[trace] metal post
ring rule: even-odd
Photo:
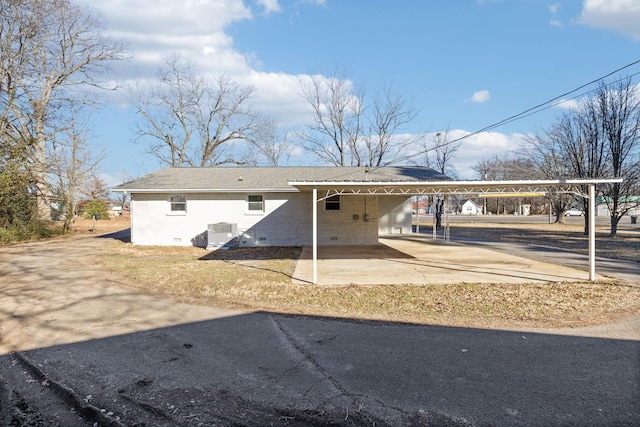
[[[419,236],[420,232],[420,201],[419,196],[416,196],[416,232]]]
[[[444,240],[448,242],[449,240],[450,242],[450,233],[449,212],[449,196],[448,194],[444,196],[444,203],[443,201],[444,207]]]
[[[589,187],[588,210],[588,218],[589,252],[589,280],[592,281],[596,280],[595,265],[595,185],[590,183]]]
[[[317,202],[317,188],[313,188],[312,193],[313,198],[312,219],[312,234],[313,256],[313,284],[317,284],[317,249],[318,244],[317,227],[317,209],[318,211]]]
[[[437,227],[438,223],[439,207],[440,209],[439,203],[438,196],[434,196],[435,209],[432,210],[432,221],[433,219],[432,228],[432,239],[435,240],[437,239]]]

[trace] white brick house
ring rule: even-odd
[[[125,191],[131,195],[131,242],[138,245],[219,246],[220,242],[210,242],[210,224],[229,224],[228,243],[239,246],[302,246],[312,244],[312,222],[313,200],[311,192],[291,186],[290,182],[344,182],[365,183],[370,181],[401,182],[447,180],[448,178],[429,168],[415,167],[386,167],[380,168],[348,167],[217,167],[213,168],[166,168],[115,187],[112,191]],[[394,194],[350,194],[339,195],[318,194],[317,213],[318,243],[322,245],[365,245],[377,243],[379,235],[411,233],[411,201],[409,196]]]

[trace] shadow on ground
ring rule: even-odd
[[[128,228],[127,229],[121,230],[114,232],[109,233],[98,236],[97,237],[101,238],[118,240],[124,243],[131,243],[131,230],[132,229]]]
[[[462,426],[477,425],[507,426],[526,425],[596,426],[640,424],[640,342],[632,341],[491,330],[385,323],[256,312],[29,350],[0,357],[0,377],[4,378],[0,392],[0,425],[19,425],[29,419],[68,421],[64,417],[73,416],[80,425],[211,425],[291,425],[295,426],[354,425]],[[66,401],[67,411],[52,411],[52,396]]]

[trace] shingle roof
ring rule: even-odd
[[[357,167],[223,167],[201,168],[165,168],[112,188],[116,191],[125,191],[129,192],[194,191],[228,192],[239,191],[298,191],[293,187],[287,184],[292,181],[310,181],[321,182],[350,181],[355,182],[378,181],[396,182],[449,180],[447,176],[441,174],[430,168],[406,166],[373,168]]]

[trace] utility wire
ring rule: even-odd
[[[640,63],[640,60],[636,60],[605,75],[580,86],[570,91],[555,97],[547,101],[530,108],[520,113],[511,116],[507,118],[461,137],[455,139],[442,144],[443,145],[449,145],[486,131],[493,129],[507,123],[512,122],[521,118],[529,116],[543,110],[554,106],[561,103],[557,103],[550,106],[547,105],[591,85],[625,69]]]
[[[528,117],[537,113],[557,106],[562,104],[567,101],[576,99],[584,96],[593,92],[598,89],[590,89],[592,90],[585,91],[566,99],[562,99],[552,104],[546,106],[535,111],[523,112],[521,116],[519,114],[517,118],[506,119],[500,123],[502,124],[507,124],[518,120],[522,118]],[[608,83],[607,86],[610,86],[623,80],[627,78],[633,77],[640,74],[639,72],[629,75],[615,81]]]

